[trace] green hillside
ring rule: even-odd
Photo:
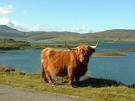
[[[105,40],[120,41],[129,41],[127,42],[135,41],[135,30],[131,30],[117,29],[112,29],[114,30],[101,31],[103,32],[89,33],[83,35],[83,36],[88,39],[94,39]]]
[[[17,40],[21,40],[28,41],[34,43],[63,43],[65,41],[73,43],[80,42],[88,42],[94,40],[112,41],[117,41],[134,42],[135,40],[135,30],[116,29],[109,30],[100,32],[90,33],[86,33],[82,34],[73,32],[61,32],[51,31],[53,32],[39,31],[23,32],[17,30],[9,27],[5,25],[0,25],[0,38],[8,38]]]
[[[25,33],[17,30],[9,27],[5,25],[0,25],[0,38],[7,38],[12,39],[25,40],[25,34],[24,36]]]
[[[32,45],[28,42],[24,41],[18,41],[11,39],[6,39],[2,38],[1,40],[0,38],[0,51],[2,49],[3,50],[16,49],[23,49],[27,47],[30,47]]]

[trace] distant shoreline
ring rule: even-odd
[[[94,53],[93,55],[96,56],[126,56],[127,55],[126,52],[135,52],[135,48],[130,48],[126,49],[117,49],[109,51],[99,52]],[[0,47],[0,53],[5,53],[5,51],[15,50],[19,50],[30,49],[42,49],[40,48],[26,47],[28,48],[21,48],[23,49],[18,48],[20,49],[16,48],[7,48],[1,49]],[[60,48],[62,48],[61,46]],[[58,47],[57,46],[57,48],[58,48]]]
[[[13,39],[4,38],[0,38],[0,50],[12,50],[17,49],[17,50],[33,48],[41,48],[41,49],[45,47],[49,47],[60,48],[67,48],[67,46],[71,48],[74,47],[75,47],[81,44],[85,44],[94,45],[96,41],[92,40],[86,41],[88,40],[77,40],[67,41],[67,42],[63,40],[64,41],[60,40],[55,42],[53,39],[52,42],[42,43],[39,41],[39,43],[25,41],[21,41]],[[99,40],[100,44],[111,44],[109,45],[114,44],[124,44],[131,43],[135,43],[135,42],[123,41],[118,41],[100,40],[100,42]]]

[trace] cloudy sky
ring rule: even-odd
[[[109,29],[135,29],[135,0],[0,0],[0,24],[8,25],[9,26],[24,31],[32,31],[30,30],[37,31],[41,31],[39,30],[46,31],[71,31],[83,33],[86,32],[92,32],[103,31]]]

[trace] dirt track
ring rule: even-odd
[[[31,90],[24,89],[18,88],[2,87],[0,87],[0,101],[92,101],[90,100],[84,99],[86,100],[76,97],[66,96],[64,95],[54,94],[46,92],[38,92]]]

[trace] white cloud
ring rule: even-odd
[[[8,18],[2,17],[4,18],[0,18],[0,25],[6,25],[12,28],[14,28],[21,31],[43,31],[44,30],[44,26],[40,25],[41,24],[36,24],[31,27],[25,26],[27,25],[13,20],[11,20]]]
[[[85,25],[82,25],[78,27],[73,27],[71,30],[71,31],[81,33],[86,33],[90,31]]]
[[[16,21],[12,21],[13,27],[13,28],[17,29],[21,31],[28,31],[28,29],[26,25],[22,23]]]
[[[0,18],[0,24],[5,25],[9,25],[10,22],[8,18]]]
[[[11,14],[15,11],[14,7],[11,5],[7,5],[3,6],[0,6],[0,25],[6,25],[13,28],[17,29],[21,31],[28,31],[28,30],[25,24],[20,23],[20,22],[9,19],[7,16]],[[25,12],[26,14],[26,11]]]
[[[43,31],[44,30],[44,26],[39,24],[37,24],[33,25],[30,29],[32,31]]]
[[[53,31],[51,30],[58,31],[66,31],[64,30],[75,32],[84,33],[89,32],[88,28],[84,25],[78,26],[79,27],[66,28],[62,28],[59,26],[54,26],[56,27],[52,26],[46,25],[46,27],[42,26],[44,25],[36,24],[31,27],[29,25],[29,27],[22,23],[15,20],[8,19],[10,18],[7,16],[13,13],[14,13],[15,9],[14,6],[10,5],[6,5],[4,6],[0,6],[0,24],[9,26],[10,27],[23,31],[44,31],[45,29],[45,28],[49,31]],[[29,13],[27,9],[26,11],[25,8],[22,13],[25,15],[27,15]]]
[[[69,31],[82,33],[86,33],[90,31],[85,25],[77,26],[79,27],[66,28],[62,28],[59,26],[52,27],[52,26],[47,25],[44,27],[43,25],[37,24],[33,25],[32,27],[28,26],[25,25],[27,24],[24,24],[15,20],[8,19],[10,18],[7,16],[13,13],[14,13],[15,9],[14,6],[10,5],[6,5],[4,6],[0,6],[0,24],[2,25],[6,25],[13,28],[17,29],[21,31],[44,31],[45,29],[45,28],[49,30],[47,31],[53,31],[51,30],[58,31],[65,31],[65,30]],[[27,15],[29,13],[28,10],[23,10],[22,14],[23,13],[25,15]]]
[[[0,16],[6,16],[14,12],[14,7],[11,5],[7,5],[5,6],[0,6]]]
[[[25,24],[20,23],[16,21],[11,20],[7,18],[0,18],[0,25],[6,25],[13,28],[17,29],[21,31],[28,31]]]

